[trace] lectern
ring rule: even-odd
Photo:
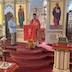
[[[24,40],[28,41],[28,44],[27,48],[31,49],[32,48],[36,48],[34,46],[34,42],[36,39],[36,35],[35,26],[33,25],[24,25]]]
[[[60,42],[58,44],[55,44],[53,45],[53,49],[54,49],[54,65],[53,65],[53,72],[70,72],[69,63],[70,63],[70,50],[72,50],[72,46],[68,46],[66,42],[64,42],[65,41],[65,39],[60,38]],[[62,39],[62,40],[61,40]],[[63,40],[63,41],[62,40]],[[62,42],[63,42],[63,43]]]

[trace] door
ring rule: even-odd
[[[8,12],[5,16],[5,20],[6,26],[6,37],[9,41],[11,38],[8,26],[8,21],[11,19],[12,13]]]

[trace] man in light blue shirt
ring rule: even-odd
[[[12,15],[11,18],[8,23],[8,27],[11,35],[11,44],[12,46],[16,45],[16,31],[17,33],[16,28],[16,24],[14,20],[14,17]]]

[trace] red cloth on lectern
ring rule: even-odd
[[[24,25],[24,40],[35,40],[36,39],[35,26],[33,25]]]

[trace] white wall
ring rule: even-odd
[[[45,0],[30,0],[30,8],[42,8],[43,6],[43,1]]]
[[[50,1],[53,1],[51,0],[47,0],[47,16],[46,27],[45,36],[45,40],[46,44],[50,44],[57,43],[58,39],[58,37],[57,37],[59,34],[64,35],[66,32],[66,13],[68,12],[66,12],[68,0],[61,0],[64,1],[64,12],[63,10],[64,15],[63,13],[64,17],[63,18],[62,17],[63,21],[62,29],[50,29],[50,22],[49,24],[50,18]],[[52,0],[54,1],[56,0]]]

